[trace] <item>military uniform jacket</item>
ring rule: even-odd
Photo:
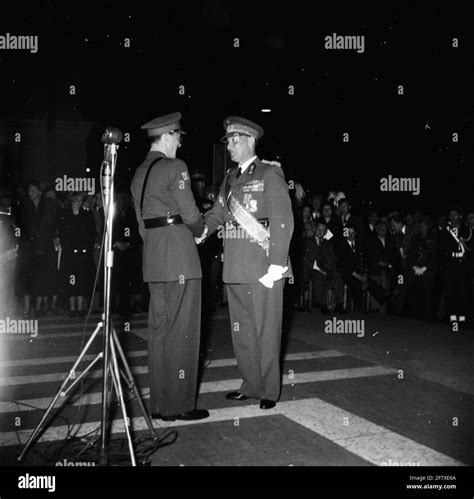
[[[450,232],[448,226],[439,232],[439,251],[440,263],[467,261],[467,252],[465,252],[461,258],[454,255],[462,253],[462,247],[460,243],[458,243]],[[469,228],[465,226],[459,226],[457,233],[457,238],[467,239],[469,236]]]
[[[288,254],[290,242],[294,227],[294,221],[288,188],[281,166],[257,159],[236,179],[236,169],[227,171],[218,196],[212,208],[204,215],[210,234],[219,229],[218,236],[224,239],[224,257],[223,280],[227,283],[246,284],[257,283],[259,278],[267,273],[269,265],[290,266]],[[269,220],[270,242],[268,255],[243,229],[227,230],[226,223],[235,221],[226,203],[225,187],[228,181],[233,194],[242,206],[256,218]],[[291,275],[289,270],[284,276]]]
[[[143,277],[145,282],[167,282],[198,278],[202,277],[200,261],[193,235],[200,236],[204,229],[204,222],[195,202],[191,189],[189,173],[186,165],[182,160],[175,158],[166,158],[164,154],[158,151],[150,151],[144,162],[137,168],[132,181],[131,188],[140,234],[144,242],[143,251]],[[149,175],[143,202],[143,219],[147,219],[169,215],[181,215],[184,223],[175,225],[145,229],[143,221],[140,215],[140,201],[143,183],[149,166],[157,158],[165,158],[155,164]]]

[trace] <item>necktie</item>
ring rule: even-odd
[[[351,240],[350,244],[352,252],[356,251],[355,250],[354,244]]]
[[[240,165],[237,170],[236,177],[237,180],[240,176],[242,172]]]

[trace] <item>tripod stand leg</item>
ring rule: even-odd
[[[120,381],[120,377],[116,353],[115,348],[115,342],[111,342],[112,366],[111,370],[113,383],[117,394],[122,411],[123,421],[129,447],[130,454],[132,466],[136,466],[136,462],[134,452],[133,445],[130,432],[130,422],[127,413],[121,385]],[[112,335],[114,331],[112,328]]]
[[[153,438],[157,438],[157,434],[154,428],[148,412],[145,407],[140,393],[135,383],[129,366],[122,348],[118,339],[117,334],[114,327],[112,331],[113,342],[115,345],[121,359],[123,367],[125,371],[127,378],[127,382],[129,386],[132,390],[135,396],[148,427]]]
[[[77,368],[102,326],[102,323],[98,323],[94,331],[73,366],[64,380],[56,394],[48,406],[43,416],[28,439],[22,451],[17,459],[20,463],[23,459],[28,449],[43,429],[43,425],[60,396],[64,396],[69,390],[64,391],[70,379],[72,379]],[[92,362],[94,363],[98,360],[97,358]],[[76,380],[73,385],[78,381]]]

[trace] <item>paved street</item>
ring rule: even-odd
[[[179,435],[175,443],[159,450],[152,457],[152,466],[220,466],[224,465],[313,466],[443,466],[474,465],[474,389],[473,376],[474,332],[465,328],[453,333],[447,325],[426,323],[391,316],[348,314],[335,319],[357,319],[365,334],[327,332],[330,317],[300,312],[293,314],[283,338],[283,388],[280,401],[274,409],[261,411],[257,401],[232,402],[225,399],[225,392],[239,388],[240,380],[231,345],[227,309],[221,308],[215,315],[204,338],[205,354],[198,406],[210,409],[210,419],[194,422],[154,423],[157,428],[176,427]],[[15,465],[15,456],[35,426],[98,321],[98,316],[92,316],[85,337],[82,332],[82,322],[63,317],[40,318],[37,338],[22,334],[2,334],[0,370],[0,457],[2,464]],[[93,369],[67,400],[60,399],[47,429],[27,456],[26,464],[41,464],[40,452],[61,441],[67,434],[79,436],[95,431],[100,420],[101,369]],[[119,333],[137,383],[147,404],[149,391],[146,349],[146,315],[133,318],[130,332]],[[146,425],[134,400],[129,403],[133,426],[139,436],[146,436]],[[118,435],[124,428],[118,412],[111,431]],[[98,339],[86,357],[91,360],[102,346]]]

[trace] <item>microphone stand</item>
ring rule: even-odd
[[[102,322],[98,323],[94,331],[45,412],[42,418],[28,439],[17,460],[22,462],[28,449],[44,428],[44,424],[53,407],[58,399],[66,396],[100,359],[103,359],[102,388],[100,435],[100,445],[97,462],[99,466],[109,466],[109,419],[110,407],[114,390],[121,408],[124,429],[126,434],[132,466],[136,466],[136,461],[130,429],[130,420],[128,416],[120,376],[126,380],[129,389],[133,392],[153,439],[157,440],[158,436],[142,400],[141,395],[133,379],[132,374],[111,319],[111,282],[113,263],[112,234],[114,211],[114,181],[118,144],[122,137],[121,131],[109,126],[101,139],[104,143],[104,160],[101,168],[104,214],[104,251],[103,255],[104,271],[104,311],[102,315]],[[103,349],[80,374],[76,377],[76,369],[101,329],[103,329]],[[119,357],[122,364],[123,370],[119,368]],[[68,386],[70,379],[74,381]]]

